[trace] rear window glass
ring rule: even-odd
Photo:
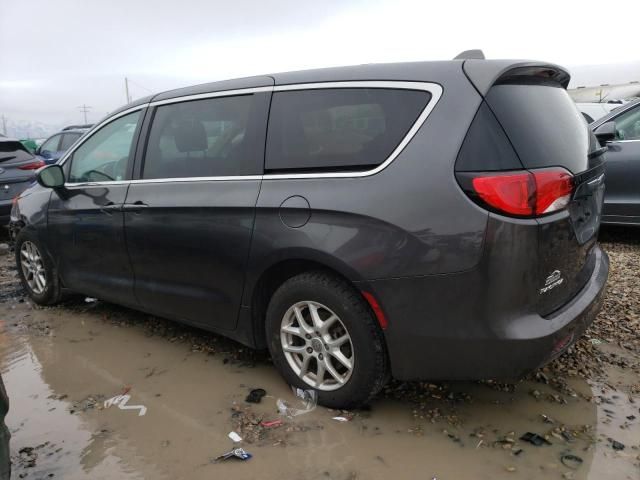
[[[0,141],[0,162],[9,161],[20,161],[32,159],[33,155],[27,151],[26,147],[23,146],[21,142],[15,141]]]
[[[379,165],[390,155],[407,133],[429,101],[431,96],[428,92],[409,90],[366,88],[345,89],[317,89],[274,93],[272,101],[268,132],[267,150],[265,167],[267,171],[316,171],[339,170],[365,170]]]
[[[590,145],[590,135],[586,121],[564,88],[545,85],[525,85],[506,84],[493,86],[487,95],[486,99],[513,145],[525,168],[537,168],[555,166],[562,166],[575,174],[588,169],[588,156]]]

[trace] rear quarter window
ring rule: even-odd
[[[393,151],[415,122],[430,100],[431,94],[425,91],[370,88],[348,88],[344,89],[315,89],[274,93],[269,121],[265,170],[269,172],[298,171],[324,171],[367,170],[381,164]]]

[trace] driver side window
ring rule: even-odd
[[[640,140],[640,105],[622,114],[615,119],[616,129],[616,138],[619,140]]]
[[[74,152],[70,160],[71,164],[68,179],[70,183],[85,182],[112,181],[121,180],[125,178],[128,161],[136,127],[139,120],[140,110],[119,118],[97,131]]]

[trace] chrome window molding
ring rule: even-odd
[[[108,181],[86,182],[73,182],[65,183],[65,188],[73,189],[76,188],[81,188],[98,187],[118,185],[126,185],[130,183],[130,180],[123,180],[119,181],[115,180],[113,181]]]
[[[111,122],[130,113],[146,108],[201,99],[223,97],[265,92],[295,91],[317,89],[352,88],[378,88],[420,90],[429,92],[432,96],[427,104],[407,133],[386,160],[373,169],[364,171],[271,174],[235,176],[190,177],[147,179],[74,183],[65,183],[66,187],[72,188],[129,184],[146,184],[176,182],[226,181],[295,179],[334,178],[356,178],[374,175],[387,168],[404,149],[422,126],[442,96],[443,90],[439,84],[428,82],[394,81],[341,81],[339,82],[322,82],[248,88],[182,96],[139,105],[123,111],[106,119],[81,137],[78,144],[74,145],[59,162],[60,166],[96,131]]]
[[[169,104],[186,102],[194,100],[233,96],[244,95],[256,93],[270,92],[273,91],[273,86],[267,86],[263,87],[255,87],[243,89],[228,90],[183,96],[150,102],[148,106],[153,107]]]

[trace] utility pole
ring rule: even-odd
[[[128,81],[127,77],[125,77],[125,87],[126,99],[127,103],[130,103],[131,101],[131,97],[130,97]]]
[[[89,110],[91,110],[92,107],[84,104],[78,107],[77,107],[84,115],[84,124],[86,124],[88,123],[87,118],[87,114]]]
[[[3,133],[6,137],[7,134],[6,123],[6,118],[4,114],[2,115]]]

